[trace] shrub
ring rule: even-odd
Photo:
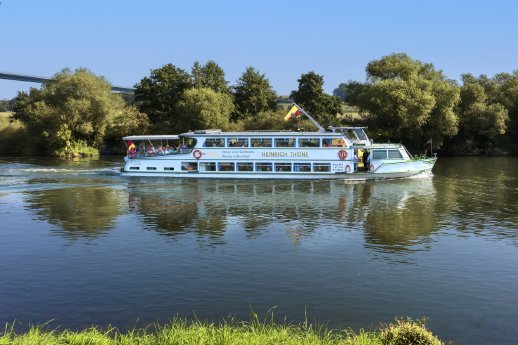
[[[428,330],[425,327],[424,320],[413,321],[409,319],[402,320],[397,318],[394,323],[389,324],[381,329],[380,336],[383,344],[390,345],[443,345],[445,344],[441,341]]]

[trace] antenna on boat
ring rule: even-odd
[[[300,106],[292,100],[291,100],[295,106],[297,106],[298,110],[299,108],[303,114],[319,129],[319,132],[325,132],[325,129],[310,115]]]

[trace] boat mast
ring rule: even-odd
[[[297,103],[293,102],[294,105],[297,106],[298,110],[299,108],[305,116],[319,129],[319,132],[325,132],[325,129],[310,115],[300,106]]]

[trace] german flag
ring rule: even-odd
[[[289,121],[289,120],[297,118],[301,116],[302,116],[303,113],[300,108],[295,105],[293,105],[293,107],[291,109],[284,118],[285,121]]]
[[[127,144],[127,151],[128,153],[132,151],[134,152],[136,151],[136,147],[134,143],[130,140],[128,140],[126,144]]]

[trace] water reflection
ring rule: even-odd
[[[396,251],[415,250],[415,245],[429,242],[429,233],[437,229],[436,195],[432,179],[422,179],[409,181],[395,181],[382,185],[373,185],[368,204],[369,209],[368,215],[365,219],[364,230],[366,242],[373,245],[372,249],[381,246],[384,251]]]
[[[443,164],[438,166],[436,173],[437,177],[437,190],[441,200],[436,206],[436,211],[440,217],[441,225],[457,232],[479,235],[501,239],[512,239],[516,245],[518,237],[518,178],[514,172],[518,170],[518,160],[510,158],[458,158],[448,160]]]
[[[94,237],[115,228],[115,222],[126,213],[136,217],[127,226],[135,227],[135,222],[141,222],[146,230],[152,231],[171,239],[186,234],[194,235],[199,241],[213,245],[228,243],[229,229],[239,231],[249,239],[257,238],[269,230],[283,231],[295,246],[306,238],[334,231],[357,231],[362,232],[366,246],[375,251],[390,252],[404,252],[426,249],[433,233],[466,233],[489,237],[518,240],[518,179],[512,173],[517,167],[517,160],[493,160],[491,165],[485,159],[455,159],[456,164],[439,164],[433,178],[360,183],[345,183],[341,181],[253,181],[153,179],[126,178],[77,174],[60,177],[48,177],[34,174],[24,178],[21,185],[30,192],[25,193],[27,207],[41,219],[46,219],[55,226],[52,232],[69,238]],[[486,169],[489,165],[495,166],[493,170]],[[30,186],[41,188],[30,190]]]
[[[146,227],[166,236],[176,236],[189,233],[208,240],[213,244],[225,243],[225,235],[230,225],[237,225],[251,238],[259,236],[273,226],[283,226],[287,237],[295,244],[318,231],[364,231],[367,244],[372,244],[385,250],[403,250],[421,240],[434,230],[437,222],[434,213],[435,191],[431,178],[417,180],[389,181],[382,183],[345,183],[341,181],[278,182],[264,181],[189,181],[181,183],[164,180],[154,184],[140,180],[131,182],[128,187],[129,195],[129,210],[141,215]]]
[[[44,219],[56,226],[52,231],[56,234],[73,239],[83,237],[92,238],[104,233],[113,228],[117,218],[122,212],[121,202],[122,197],[121,192],[109,187],[70,187],[72,188],[51,189],[30,193],[26,205],[26,207],[34,212],[40,219]]]

